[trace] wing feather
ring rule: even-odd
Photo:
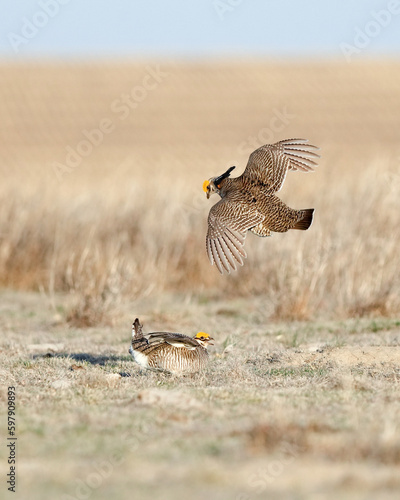
[[[207,254],[209,259],[212,265],[214,263],[214,259],[213,257],[211,243],[211,239],[208,239],[207,237],[206,242]]]
[[[227,244],[226,239],[220,238],[218,241],[219,244],[226,260],[226,264],[229,264],[236,271],[237,267],[234,254],[230,249]],[[229,273],[229,266],[227,265],[225,266],[224,266],[226,271]]]
[[[243,258],[246,258],[246,253],[242,247],[237,248],[233,242],[231,240],[229,236],[229,232],[227,230],[226,234],[226,238],[224,238],[224,241],[228,248],[231,253],[236,260],[239,265],[243,265]]]
[[[231,269],[236,270],[236,260],[239,265],[243,265],[243,259],[247,256],[243,247],[244,245],[247,230],[264,220],[264,216],[252,207],[248,207],[242,200],[236,201],[232,199],[227,195],[211,208],[208,219],[207,248],[207,253],[211,264],[215,264],[221,274],[225,272],[230,273]]]
[[[231,271],[230,270],[226,256],[224,251],[223,248],[222,241],[223,243],[223,238],[219,238],[215,240],[215,244],[219,259],[221,264],[225,271],[229,273]]]
[[[320,157],[314,150],[319,148],[310,144],[304,139],[287,139],[274,144],[261,146],[250,155],[247,165],[242,177],[252,182],[256,181],[261,185],[263,189],[272,193],[279,191],[283,184],[288,170],[299,170],[305,172],[312,172],[317,165],[316,159]]]
[[[186,348],[192,350],[196,348],[199,344],[193,339],[187,336],[177,333],[161,332],[157,332],[146,335],[147,338],[150,344],[158,344],[167,343],[175,347],[182,348]]]
[[[214,263],[215,263],[220,273],[223,274],[223,270],[220,257],[218,254],[218,252],[215,239],[211,240],[211,246]]]

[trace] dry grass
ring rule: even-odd
[[[72,324],[84,326],[114,322],[123,301],[176,290],[209,298],[264,296],[264,318],[285,319],[305,319],[314,317],[395,316],[400,308],[400,275],[397,268],[400,237],[398,202],[400,195],[399,158],[400,90],[397,84],[400,70],[399,64],[326,64],[288,65],[253,63],[216,65],[164,64],[164,78],[124,120],[110,109],[113,101],[142,82],[147,66],[122,64],[84,65],[0,66],[0,138],[2,145],[0,168],[4,175],[0,188],[0,273],[2,286],[27,290],[43,290],[55,306],[57,292],[69,292],[73,301],[63,317]],[[316,220],[310,231],[278,234],[266,240],[249,235],[246,245],[249,257],[244,268],[232,276],[222,277],[209,265],[204,248],[207,214],[211,205],[200,188],[203,180],[234,163],[243,169],[249,152],[263,141],[303,135],[322,147],[323,157],[316,174],[289,174],[281,197],[295,208],[316,207]],[[105,117],[116,126],[81,164],[58,182],[52,166],[55,162],[65,163],[66,145],[75,148],[84,137],[83,130],[95,129]],[[286,112],[279,133],[271,133],[271,118]]]

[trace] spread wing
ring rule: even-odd
[[[208,229],[206,241],[207,254],[211,264],[215,263],[221,275],[225,271],[230,274],[231,269],[236,270],[238,264],[243,266],[243,259],[247,257],[244,247],[246,232],[251,228],[255,226],[263,220],[264,216],[260,213],[254,207],[250,207],[242,201],[231,200],[228,195],[213,206],[209,212],[208,223]]]
[[[315,160],[320,157],[314,150],[320,148],[306,143],[309,141],[303,139],[288,139],[276,143],[272,145],[265,145],[252,152],[249,158],[248,163],[242,177],[247,180],[256,182],[263,185],[264,189],[273,193],[280,190],[285,179],[288,170],[299,170],[305,172],[313,171],[317,164]]]
[[[197,341],[185,335],[177,333],[161,332],[153,333],[146,335],[148,340],[149,344],[155,345],[158,344],[167,343],[175,347],[188,349],[192,350],[199,346]]]

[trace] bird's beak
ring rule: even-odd
[[[206,194],[207,199],[211,198],[210,197],[210,191],[207,191]]]

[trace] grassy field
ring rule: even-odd
[[[399,387],[400,373],[400,320],[380,319],[278,323],[268,323],[262,315],[262,300],[239,299],[217,302],[196,298],[188,300],[175,295],[140,300],[122,312],[117,327],[68,328],[44,306],[38,295],[10,292],[1,294],[1,337],[0,352],[3,408],[6,401],[5,387],[10,383],[17,387],[18,483],[21,498],[37,499],[52,498],[154,498],[171,499],[179,497],[245,500],[254,498],[299,499],[373,498],[396,499],[399,491],[400,437],[399,433],[400,409]],[[140,371],[128,354],[132,310],[141,310],[146,332],[164,328],[195,334],[194,325],[208,324],[217,343],[210,350],[210,365],[203,374],[180,378]],[[2,477],[5,470],[5,449],[1,448]],[[1,427],[5,433],[5,418],[2,414]]]
[[[0,206],[0,319],[1,433],[6,432],[6,386],[16,385],[18,429],[18,485],[20,498],[203,498],[245,500],[258,499],[397,498],[400,485],[400,400],[399,396],[400,336],[399,208],[400,190],[400,64],[391,63],[301,63],[252,62],[220,63],[0,64]],[[221,276],[208,262],[205,250],[207,214],[215,199],[207,200],[201,188],[203,181],[235,164],[240,175],[250,152],[261,144],[302,136],[322,148],[320,165],[313,174],[289,173],[280,197],[294,208],[315,208],[315,222],[308,232],[293,231],[264,239],[249,235],[246,242],[248,258],[236,274]],[[204,330],[216,338],[206,373],[180,379],[161,374],[141,373],[128,354],[131,322],[138,315],[147,331],[166,330],[192,334]],[[7,471],[7,449],[0,447],[2,478]]]

